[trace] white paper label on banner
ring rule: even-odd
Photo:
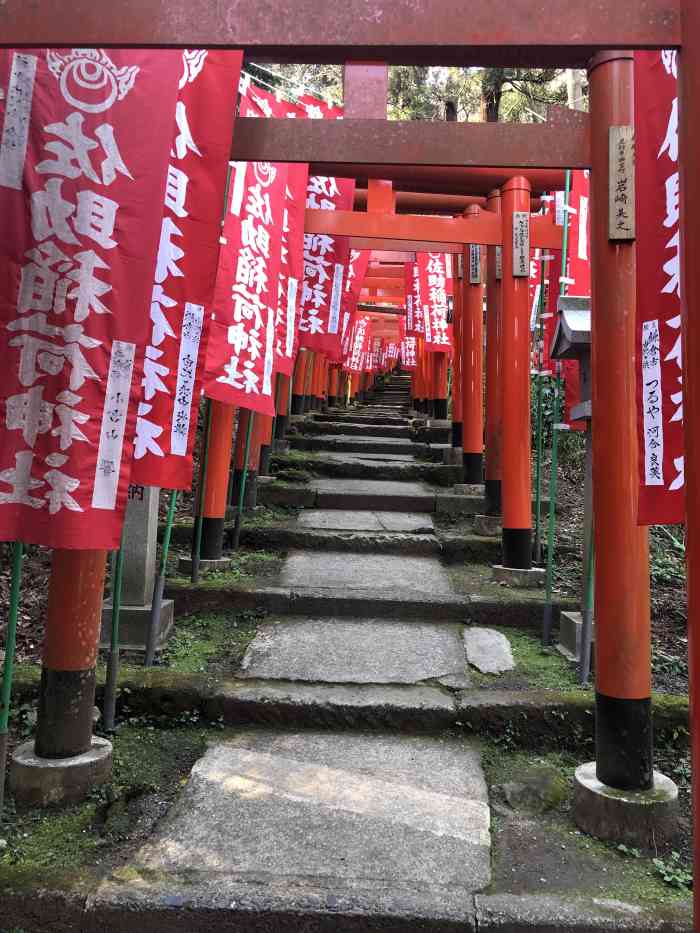
[[[122,452],[135,356],[135,343],[115,340],[112,345],[101,427],[92,503],[93,508],[111,510],[115,510],[122,457]]]
[[[335,263],[328,329],[328,334],[337,334],[338,330],[344,270],[344,265],[340,263]]]

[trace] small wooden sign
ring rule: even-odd
[[[457,279],[462,280],[464,276],[464,258],[462,253],[457,253]]]
[[[529,211],[514,211],[513,216],[513,264],[512,273],[513,277],[529,277],[530,271],[530,232]]]
[[[609,127],[609,240],[614,241],[626,241],[635,239],[635,178],[634,127],[629,125]]]
[[[479,244],[469,244],[469,284],[481,284],[481,249]]]
[[[502,246],[495,246],[495,274],[496,280],[502,280]]]

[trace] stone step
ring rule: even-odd
[[[354,479],[339,480],[333,479],[316,479],[306,486],[298,487],[275,484],[265,485],[258,490],[258,502],[263,505],[300,505],[306,508],[404,512],[434,512],[436,507],[436,493],[423,483]]]
[[[379,415],[367,415],[355,413],[354,411],[346,412],[336,409],[326,412],[314,413],[313,417],[316,422],[325,422],[384,425],[389,425],[404,426],[408,425],[409,419],[403,416]]]
[[[424,480],[442,487],[450,487],[460,480],[463,474],[462,468],[437,463],[417,461],[410,454],[361,453],[324,451],[306,460],[288,457],[284,454],[274,455],[271,462],[274,471],[290,469],[303,469],[321,476],[407,481]]]
[[[440,933],[474,930],[474,894],[487,886],[491,880],[490,816],[488,794],[477,746],[458,739],[309,732],[293,733],[250,729],[209,748],[195,766],[180,799],[129,863],[102,882],[89,903],[93,921],[108,915],[109,929],[131,929],[138,914],[138,927],[160,933],[173,928],[195,933],[218,929],[305,931],[356,933],[371,930],[431,930]]]
[[[324,434],[312,436],[289,436],[291,449],[319,451],[327,450],[344,452],[375,453],[403,453],[418,456],[428,454],[429,448],[427,444],[417,444],[410,440],[401,438],[388,438],[380,439],[367,436],[333,435]]]
[[[297,430],[302,434],[319,435],[357,436],[378,438],[403,439],[411,439],[408,424],[399,425],[375,424],[367,422],[353,422],[345,419],[341,422],[308,420],[301,422],[296,425]]]

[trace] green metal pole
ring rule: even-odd
[[[553,615],[552,597],[554,564],[554,551],[555,515],[557,487],[558,438],[559,430],[558,425],[561,420],[561,399],[562,391],[561,368],[557,363],[554,402],[549,494],[547,555],[545,602],[543,619],[542,644],[547,647],[551,642]],[[571,172],[567,170],[565,178],[564,216],[562,248],[562,262],[561,279],[559,292],[560,296],[565,295],[567,290],[566,282],[567,274],[569,222],[569,205],[571,185]]]
[[[154,661],[156,641],[162,607],[168,555],[173,524],[176,510],[178,494],[177,490],[171,490],[166,523],[161,549],[160,564],[155,578],[149,622],[146,647],[144,664],[148,667],[152,666]]]
[[[12,561],[10,599],[2,684],[0,691],[0,823],[2,819],[7,761],[8,743],[9,716],[16,644],[16,637],[22,570],[23,544],[19,541],[12,543]]]
[[[191,584],[197,584],[199,580],[200,554],[202,533],[204,492],[206,483],[211,423],[211,400],[207,399],[206,406],[205,427],[202,450],[202,458],[196,515],[191,556]]]
[[[535,514],[534,544],[534,559],[537,564],[541,561],[541,511],[542,489],[543,439],[543,377],[542,373],[543,357],[544,323],[543,318],[545,283],[545,266],[544,251],[540,250],[540,291],[538,305],[537,352],[536,403],[536,482],[535,497],[536,501]]]
[[[581,651],[579,666],[579,683],[587,686],[590,674],[593,618],[594,606],[594,572],[595,556],[593,526],[590,531],[587,561],[587,568],[584,601],[582,614]]]
[[[252,432],[254,420],[254,411],[249,411],[245,443],[243,470],[241,476],[237,509],[233,533],[232,549],[235,550],[239,547],[243,510],[244,506],[251,441]]]
[[[104,697],[103,711],[104,727],[107,732],[114,732],[115,722],[117,684],[119,669],[119,628],[121,605],[123,570],[123,533],[119,550],[116,555],[114,567],[114,579],[112,585],[112,602],[111,625],[110,647]]]

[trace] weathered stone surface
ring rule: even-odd
[[[332,929],[313,925],[316,915],[334,911],[337,930],[401,929],[400,923],[435,922],[434,930],[449,930],[451,922],[464,924],[460,929],[473,930],[471,894],[487,885],[490,878],[489,807],[477,751],[458,743],[420,737],[388,737],[321,733],[279,734],[251,731],[211,748],[195,767],[185,791],[153,839],[138,852],[133,865],[102,884],[91,905],[96,912],[138,910],[145,929],[202,930],[202,913],[207,912],[210,930],[214,921],[245,930],[241,920],[252,912],[293,914],[292,924],[266,927],[281,930]],[[346,914],[365,920],[362,926],[337,921]],[[311,914],[312,924],[305,923],[301,915]],[[172,925],[165,927],[163,911]]]
[[[427,681],[434,681],[460,689],[471,685],[466,669],[464,646],[457,626],[432,623],[390,621],[374,619],[328,619],[277,621],[262,625],[246,652],[240,675],[252,678],[331,683],[380,684],[416,684]]]
[[[334,552],[321,555],[297,551],[289,554],[282,569],[280,581],[282,585],[347,590],[361,589],[378,591],[399,588],[405,592],[418,591],[425,596],[432,595],[448,595],[453,592],[447,575],[437,559],[409,556],[385,555],[380,562],[373,555],[349,554]]]
[[[414,455],[419,455],[428,451],[428,445],[415,444],[412,440],[402,439],[362,437],[354,437],[346,435],[321,435],[317,436],[290,436],[290,445],[292,449],[321,451],[330,450],[359,453],[402,453]]]
[[[473,522],[473,529],[475,534],[486,537],[492,537],[500,539],[502,534],[502,516],[480,515],[474,515]]]
[[[464,640],[468,662],[483,673],[492,674],[500,674],[515,668],[515,664],[510,644],[505,635],[492,629],[473,626],[464,629]]]
[[[437,512],[454,515],[472,515],[484,510],[484,499],[480,496],[468,496],[452,494],[443,494],[441,493],[436,496],[436,503],[435,507]]]
[[[615,933],[692,933],[692,923],[689,905],[665,908],[661,917],[652,909],[610,898],[586,898],[569,894],[561,896],[510,894],[476,895],[478,933]]]
[[[506,800],[513,809],[520,810],[541,814],[557,807],[566,799],[568,792],[568,784],[556,768],[544,765],[540,765],[528,769],[511,781],[504,783],[501,787]]]

